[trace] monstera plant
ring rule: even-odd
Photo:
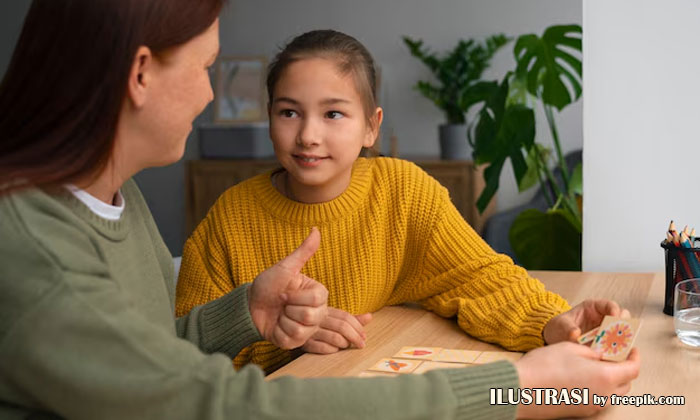
[[[523,191],[539,183],[550,208],[545,212],[534,209],[525,210],[514,220],[509,234],[511,245],[520,263],[528,269],[552,269],[581,270],[581,258],[582,216],[581,212],[582,174],[581,164],[574,168],[568,168],[562,152],[555,114],[580,98],[582,92],[581,37],[582,31],[580,25],[561,25],[547,28],[541,37],[533,34],[522,35],[515,41],[514,52],[517,66],[496,85],[480,110],[478,118],[469,131],[469,141],[474,148],[473,157],[476,163],[488,165],[483,173],[486,185],[476,204],[482,212],[498,189],[500,175],[506,161],[510,160],[519,189]],[[535,141],[535,107],[542,107],[553,142],[553,151]],[[553,165],[558,167],[562,181],[557,180],[552,169]]]

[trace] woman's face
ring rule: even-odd
[[[213,99],[209,68],[214,64],[219,48],[219,23],[218,18],[206,31],[180,46],[176,47],[164,54],[153,58],[151,70],[143,74],[151,79],[144,82],[148,87],[146,99],[137,114],[136,122],[138,143],[131,152],[140,157],[142,167],[161,166],[176,162],[183,157],[187,138],[192,129],[193,121]]]

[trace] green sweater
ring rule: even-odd
[[[240,287],[222,298],[199,307],[183,318],[174,319],[174,290],[172,261],[143,198],[132,180],[121,189],[127,205],[119,221],[101,219],[69,193],[54,195],[35,189],[0,198],[0,418],[24,418],[31,413],[53,413],[69,419],[276,419],[379,418],[384,419],[513,418],[515,406],[489,406],[489,387],[518,387],[517,372],[512,364],[503,362],[465,369],[433,371],[423,375],[407,375],[396,378],[358,378],[300,379],[289,377],[266,381],[261,370],[253,365],[234,372],[230,360],[242,348],[262,339],[249,315],[246,288]]]

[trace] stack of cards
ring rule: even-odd
[[[378,376],[393,376],[400,373],[410,373],[419,374],[435,369],[467,367],[471,365],[488,363],[500,360],[508,360],[515,361],[522,357],[522,353],[512,352],[500,352],[448,349],[436,347],[404,347],[391,358],[385,358],[380,360],[367,371],[360,373],[359,377]]]
[[[602,353],[602,359],[610,361],[622,361],[627,359],[628,355],[634,344],[641,322],[639,319],[633,318],[624,319],[610,316],[606,316],[600,326],[580,336],[578,340],[579,344],[584,344],[591,343],[591,348]]]

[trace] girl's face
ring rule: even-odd
[[[374,144],[382,116],[382,108],[377,108],[372,118],[376,119],[376,124],[370,125],[364,110],[362,98],[356,88],[352,74],[341,75],[334,60],[322,58],[309,58],[294,62],[285,69],[274,88],[273,101],[270,107],[270,134],[278,160],[288,172],[288,187],[299,202],[314,203],[328,201],[340,195],[349,185],[353,163],[363,147],[370,147]]]

